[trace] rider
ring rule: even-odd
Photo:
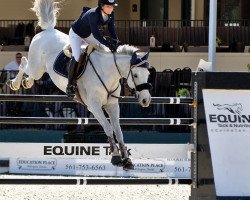
[[[87,10],[87,12],[84,8],[79,18],[73,22],[72,26],[69,32],[69,39],[72,50],[72,58],[70,62],[68,76],[68,84],[66,90],[67,96],[73,98],[75,94],[75,87],[73,84],[74,75],[75,69],[78,64],[81,52],[80,49],[82,44],[98,44],[100,43],[106,46],[113,52],[115,52],[119,44],[117,42],[118,40],[114,24],[114,6],[116,6],[116,0],[98,0],[98,7]],[[99,27],[104,25],[108,25],[108,29],[113,42],[107,41],[101,34],[101,30],[100,32]]]

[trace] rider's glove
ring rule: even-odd
[[[117,44],[116,42],[117,47],[123,44],[122,43],[122,42],[118,40],[117,39]]]
[[[111,51],[112,52],[116,52],[117,48],[121,45],[122,45],[121,41],[117,40],[117,42],[113,43],[110,44],[109,48]]]
[[[118,48],[117,44],[111,44],[110,43],[109,48],[112,53],[116,52],[117,48]]]

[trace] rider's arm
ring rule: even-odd
[[[111,16],[111,18],[108,24],[108,28],[110,35],[112,38],[112,39],[117,40],[118,39],[115,28],[114,15],[114,13],[112,13]]]
[[[111,44],[106,40],[103,37],[100,32],[98,28],[98,23],[97,25],[98,20],[98,16],[94,15],[90,15],[89,18],[89,22],[91,30],[92,35],[93,33],[94,38],[98,40],[99,42],[108,47],[110,47]]]

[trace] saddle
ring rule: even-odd
[[[89,60],[89,55],[94,51],[95,47],[95,45],[91,44],[89,44],[85,49],[81,55],[75,72],[75,77],[73,81],[73,85],[74,84],[76,89],[75,90],[75,95],[76,93],[75,100],[78,102],[84,105],[84,103],[79,92],[76,81],[82,76],[85,71],[87,65]],[[63,49],[64,54],[69,58],[71,59],[72,55],[72,49],[70,45],[68,43]]]
[[[78,65],[76,69],[75,75],[76,77],[75,81],[80,78],[85,71],[87,63],[88,63],[89,56],[94,50],[95,49],[95,45],[94,44],[90,44],[85,46],[81,49],[85,49],[84,50],[79,59],[79,61]],[[71,44],[67,44],[63,49],[64,55],[71,59],[72,55],[72,49],[70,45]]]

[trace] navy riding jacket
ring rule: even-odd
[[[106,21],[103,20],[101,9],[98,6],[97,8],[93,8],[84,13],[81,14],[79,18],[72,23],[72,28],[74,32],[82,38],[86,38],[90,36],[91,32],[95,38],[96,39],[105,46],[110,47],[111,44],[102,36],[100,32],[101,26],[108,25],[108,29],[111,37],[117,41],[117,37],[114,24],[114,12],[113,12],[108,16],[108,20]]]

